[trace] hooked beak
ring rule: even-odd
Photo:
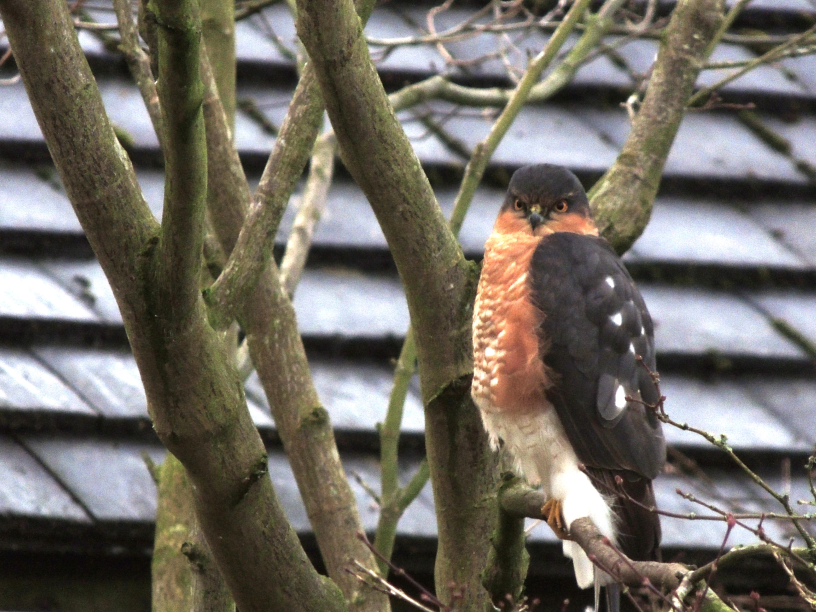
[[[531,225],[533,231],[544,222],[544,218],[541,214],[541,208],[539,205],[535,205],[530,208],[530,213],[528,219]]]

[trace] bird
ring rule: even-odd
[[[660,398],[652,373],[656,370],[653,322],[639,290],[618,255],[598,232],[583,185],[571,171],[558,165],[538,164],[516,169],[486,245],[473,313],[474,370],[470,391],[493,449],[508,453],[515,471],[534,486],[540,485],[547,500],[541,510],[556,535],[563,540],[563,554],[571,558],[579,588],[595,587],[595,609],[599,607],[600,586],[605,586],[608,612],[619,612],[620,588],[608,574],[594,566],[583,550],[569,538],[569,526],[578,518],[589,517],[602,534],[632,560],[659,560],[660,528],[652,482],[665,465],[666,449],[661,425],[653,408]]]

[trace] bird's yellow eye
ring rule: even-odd
[[[566,212],[568,208],[568,204],[566,200],[562,200],[558,202],[554,205],[554,210],[560,213]]]
[[[524,206],[521,200],[516,199],[514,202],[514,209],[518,211],[519,211],[523,210]]]

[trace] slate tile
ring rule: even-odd
[[[81,419],[96,419],[99,415],[62,380],[56,376],[25,350],[5,347],[0,349],[0,409],[5,414],[37,414],[45,416],[58,413]]]
[[[797,450],[801,452],[809,449],[807,441],[801,438],[798,431],[766,408],[750,394],[745,382],[724,381],[708,382],[688,376],[666,375],[661,378],[661,391],[666,397],[665,410],[674,421],[704,430],[716,436],[726,435],[729,443],[735,450],[748,452]],[[664,433],[669,444],[714,450],[714,446],[697,434],[664,424]],[[816,418],[816,406],[811,414]]]
[[[729,115],[701,114],[687,114],[679,130],[666,165],[666,173],[699,177],[754,179],[802,183],[807,181],[795,168],[789,159],[772,149],[751,133],[734,117]]]
[[[665,166],[665,174],[669,176],[694,177],[698,179],[748,179],[771,180],[801,184],[807,181],[784,155],[776,152],[755,136],[733,116],[716,113],[689,113],[682,122]],[[620,110],[603,111],[587,107],[572,109],[576,115],[618,147],[622,147],[629,133],[630,125],[626,112]]]
[[[639,286],[656,325],[655,336],[658,353],[685,354],[704,354],[713,350],[728,356],[781,359],[804,359],[804,354],[800,349],[777,333],[763,316],[743,301],[728,292],[687,287],[676,287],[664,285],[648,285],[641,282]]]
[[[43,142],[43,137],[30,104],[22,80],[12,84],[3,86],[3,94],[0,98],[0,115],[3,119],[0,123],[0,140],[15,142]]]
[[[809,292],[803,292],[787,290],[778,290],[774,291],[754,292],[749,295],[749,299],[772,317],[786,322],[803,335],[812,343],[816,343],[816,305],[816,294]]]
[[[249,18],[236,22],[236,57],[239,62],[252,62],[268,64],[277,64],[292,65],[293,61],[279,50],[279,46],[284,45],[292,54],[297,53],[295,28],[293,19],[288,7],[284,5],[274,5],[267,8],[263,11],[264,20],[260,15],[254,15]],[[272,34],[278,38],[278,44],[275,43]],[[268,25],[272,31],[266,30]]]
[[[571,86],[612,87],[620,89],[630,89],[634,84],[633,80],[629,73],[620,66],[610,58],[608,54],[602,53],[579,67],[570,83]],[[572,37],[568,44],[570,49],[572,40],[577,40],[577,37]],[[609,39],[604,40],[608,44],[613,41]]]
[[[88,514],[33,456],[8,436],[0,434],[0,518],[19,517],[58,520],[75,523],[88,524],[92,522]]]
[[[269,474],[277,496],[293,529],[299,534],[306,534],[313,532],[301,498],[300,493],[286,455],[280,449],[270,449],[268,454]]]
[[[816,381],[809,379],[775,377],[768,375],[760,375],[747,382],[747,389],[753,396],[770,410],[792,430],[807,441],[812,447],[816,442],[816,429],[805,425],[816,421]]]
[[[67,197],[37,173],[39,169],[53,176],[57,174],[55,169],[51,166],[36,167],[27,165],[1,163],[0,168],[0,229],[4,229],[59,233],[78,233],[82,231]]]
[[[390,276],[364,275],[352,270],[338,269],[314,269],[304,274],[296,293],[294,303],[301,332],[306,335],[366,338],[402,337],[408,328],[409,316],[401,285],[397,278]]]
[[[779,13],[809,14],[814,12],[814,5],[807,0],[753,0],[746,8],[747,11],[771,11]],[[726,0],[726,6],[730,6],[734,4],[736,0]]]
[[[135,147],[142,149],[158,149],[158,142],[150,118],[139,91],[130,79],[108,75],[97,80],[99,88],[106,111],[112,123],[119,128],[125,131],[133,140]]]
[[[374,433],[377,426],[385,417],[393,379],[393,372],[380,364],[346,360],[317,358],[309,361],[313,382],[323,405],[328,410],[334,430]],[[424,434],[424,417],[421,400],[416,390],[410,389],[406,400],[403,418],[403,433]],[[265,417],[270,409],[257,372],[253,371],[246,383],[247,397],[263,407]]]
[[[759,512],[775,509],[770,503],[760,501],[746,479],[730,471],[706,467],[705,474],[714,486],[707,486],[698,479],[677,473],[660,475],[654,482],[658,508],[662,511],[684,515],[713,516],[713,512],[678,495],[676,489],[692,494],[698,499],[711,503],[725,511],[738,512]],[[722,543],[726,532],[726,524],[720,521],[694,520],[662,516],[661,523],[664,547],[672,548],[717,550]],[[758,537],[739,527],[733,530],[728,540],[728,546],[740,544],[746,545],[758,542]],[[776,522],[766,521],[762,524],[771,538],[779,538],[783,533]],[[744,519],[745,523],[756,529],[759,519]]]
[[[329,412],[335,429],[375,431],[376,423],[384,421],[393,382],[393,373],[392,369],[373,364],[334,360],[311,360],[310,366],[314,383],[322,402]],[[409,391],[404,410],[402,432],[407,433],[420,434],[424,433],[424,418],[421,400],[419,396]]]
[[[106,418],[147,418],[147,402],[139,373],[132,355],[128,349],[118,350],[55,346],[39,346],[32,349],[37,356],[63,379],[69,383],[80,395]]]
[[[784,72],[774,65],[760,65],[722,87],[723,92],[734,91],[745,91],[783,95],[801,95],[806,93],[806,89],[800,84],[786,77]],[[716,47],[708,61],[713,62],[730,62],[749,61],[759,57],[748,49],[739,45],[729,44],[721,44]],[[723,79],[737,72],[740,68],[714,69],[702,71],[697,81],[696,87],[700,88],[714,85]]]
[[[804,87],[810,96],[816,95],[816,57],[811,55],[797,58],[788,58],[780,61],[780,65],[784,68],[787,73]]]
[[[413,38],[426,34],[425,17],[427,10],[392,5],[379,7],[372,14],[365,28],[367,38],[392,40],[396,38]],[[370,45],[372,57],[380,70],[415,72],[435,72],[444,68],[444,59],[433,45],[407,45],[389,48],[378,45]],[[462,9],[452,8],[453,13],[462,15]]]
[[[482,257],[484,250],[484,245],[491,232],[506,194],[505,190],[490,188],[483,188],[476,191],[460,233],[460,242],[466,255]],[[456,193],[452,190],[436,193],[449,219]]]
[[[0,257],[0,316],[33,319],[54,319],[87,322],[98,322],[98,318],[93,311],[66,291],[35,264],[22,258],[12,257]]]
[[[102,321],[109,324],[122,324],[122,319],[111,288],[99,263],[95,260],[70,260],[57,259],[53,260],[43,260],[41,264],[43,269],[68,292],[74,296],[90,309],[97,314]]]
[[[810,266],[801,258],[774,239],[768,231],[749,217],[724,203],[676,198],[660,198],[655,204],[651,219],[644,232],[632,247],[636,254],[629,255],[628,259],[701,264],[715,263],[721,265],[748,267],[775,267],[801,269]]]
[[[780,242],[791,248],[803,259],[807,261],[812,265],[816,264],[816,233],[812,231],[816,224],[816,204],[805,202],[764,201],[750,206],[745,206],[745,212],[768,230]]]
[[[383,233],[371,208],[360,188],[354,183],[341,177],[336,177],[331,186],[329,191],[325,210],[316,228],[313,243],[322,247],[368,249],[388,249]],[[303,188],[301,183],[283,217],[276,241],[280,245],[284,245],[288,239],[295,216],[300,205]]]
[[[122,521],[151,522],[155,520],[156,502],[156,488],[140,453],[147,453],[156,463],[161,462],[166,452],[158,443],[148,443],[120,440],[115,441],[93,436],[79,437],[64,435],[21,435],[22,444],[42,462],[98,521]]]
[[[579,171],[601,172],[614,162],[618,152],[602,135],[602,131],[584,121],[581,109],[551,104],[542,106],[528,106],[520,113],[492,158],[493,163],[518,167],[533,163],[557,163]],[[444,122],[444,129],[449,134],[465,143],[470,150],[488,134],[494,118],[472,109],[465,109]],[[451,106],[435,102],[431,107],[438,113],[451,113]],[[424,151],[418,151],[420,158],[425,163]]]
[[[156,219],[160,221],[162,217],[164,190],[164,175],[162,171],[142,168],[136,168],[137,179],[141,188],[143,196],[154,215]]]
[[[809,116],[801,116],[793,120],[786,120],[767,114],[761,114],[760,118],[764,125],[790,143],[792,156],[796,159],[808,162],[812,167],[816,167],[816,118]]]

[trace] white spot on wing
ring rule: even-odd
[[[626,393],[624,387],[621,385],[619,385],[616,392],[615,397],[615,406],[619,409],[623,409],[626,405]]]
[[[636,353],[636,351],[634,346],[633,343],[630,343],[629,352],[633,354],[634,356]]]
[[[610,288],[614,288],[615,287],[615,283],[614,279],[610,276],[608,276],[605,278],[605,282],[609,285]]]
[[[610,319],[615,325],[620,326],[622,323],[622,312],[618,312],[610,317]]]

